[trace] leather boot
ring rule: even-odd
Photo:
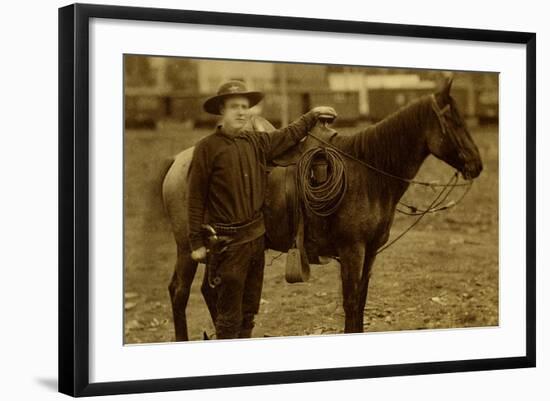
[[[216,339],[232,339],[239,338],[239,335],[240,331],[238,327],[239,326],[219,326],[217,327],[216,328]]]
[[[240,338],[251,338],[252,336],[252,328],[243,328],[240,330],[239,337]]]

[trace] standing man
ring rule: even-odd
[[[220,281],[216,288],[217,295],[215,320],[216,338],[222,339],[251,337],[255,316],[259,309],[263,281],[264,263],[264,238],[265,228],[262,212],[267,180],[266,163],[299,142],[314,126],[321,115],[336,118],[336,113],[332,107],[318,107],[303,115],[296,121],[285,128],[270,133],[241,130],[249,120],[249,109],[259,103],[264,96],[261,92],[249,91],[242,81],[230,81],[220,86],[216,96],[209,98],[204,104],[204,109],[209,113],[221,116],[221,121],[214,133],[200,140],[195,148],[189,172],[188,216],[189,220],[189,237],[193,261],[205,261],[207,253],[202,227],[206,223],[212,226],[218,235],[227,236],[230,240],[227,250],[218,256],[215,268]]]

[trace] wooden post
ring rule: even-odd
[[[281,104],[281,127],[286,127],[289,123],[289,106],[288,97],[287,74],[287,67],[285,64],[281,64],[280,75],[280,82]]]

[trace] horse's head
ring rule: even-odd
[[[430,152],[438,158],[444,161],[459,171],[465,179],[472,179],[478,177],[482,170],[482,164],[478,148],[472,139],[464,121],[457,108],[456,102],[450,94],[452,83],[452,78],[449,78],[442,86],[442,88],[432,95],[430,100],[433,113],[432,123],[428,129],[427,142]]]

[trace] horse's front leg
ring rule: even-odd
[[[191,253],[188,247],[178,247],[177,260],[172,278],[169,287],[169,291],[171,300],[173,315],[176,341],[188,341],[188,333],[186,315],[186,308],[188,301],[192,284],[197,268],[197,263],[192,260],[190,256]]]
[[[372,271],[372,266],[376,257],[376,253],[372,253],[366,252],[364,259],[362,272],[360,281],[358,299],[358,307],[361,312],[361,318],[363,319],[366,303],[368,292],[369,283]]]
[[[345,324],[344,333],[354,333],[363,332],[363,319],[364,301],[361,302],[362,289],[361,284],[361,276],[363,268],[365,256],[365,245],[360,243],[356,243],[339,247],[339,251],[341,266],[341,272],[343,299],[343,306],[345,314]]]

